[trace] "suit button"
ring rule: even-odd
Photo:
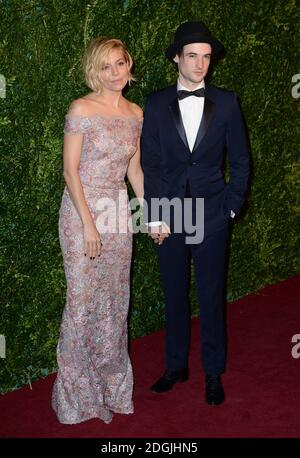
[[[193,165],[197,165],[197,162],[194,162],[190,161],[190,165],[195,166]]]

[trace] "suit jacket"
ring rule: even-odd
[[[238,215],[243,204],[249,176],[249,155],[248,140],[245,125],[236,94],[232,91],[223,90],[206,84],[204,107],[203,114],[193,150],[190,152],[182,120],[177,97],[177,86],[174,85],[149,95],[146,105],[142,134],[141,148],[142,154],[142,166],[144,171],[145,199],[148,205],[149,212],[146,216],[147,221],[153,221],[151,210],[151,199],[165,197],[169,199],[176,197],[185,198],[187,183],[189,182],[191,197],[204,197],[204,230],[206,235],[220,229],[229,222],[231,209]],[[224,159],[227,151],[230,165],[230,179],[228,183],[224,182],[223,171]]]

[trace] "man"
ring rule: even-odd
[[[189,334],[190,322],[188,300],[189,258],[190,253],[194,263],[200,313],[201,333],[201,360],[205,375],[205,400],[210,405],[220,405],[225,399],[221,376],[225,369],[225,354],[226,346],[224,316],[226,250],[228,245],[229,221],[239,213],[243,204],[249,175],[249,157],[247,136],[236,93],[207,85],[204,80],[212,60],[217,60],[224,52],[223,45],[211,35],[206,25],[201,22],[187,22],[180,25],[176,32],[174,42],[166,51],[166,57],[178,65],[178,83],[150,95],[146,105],[142,137],[142,162],[145,184],[145,200],[149,211],[147,221],[150,227],[150,234],[156,243],[165,296],[166,316],[166,371],[151,388],[152,392],[160,393],[170,390],[176,383],[188,380],[189,375],[188,362]],[[162,212],[154,212],[152,203],[163,198],[171,200],[177,198],[182,202],[188,199],[192,202],[192,218],[197,227],[204,224],[204,235],[198,243],[188,242],[185,220],[182,231],[173,230],[182,216],[173,211],[167,222],[162,216]],[[230,180],[226,185],[222,173],[225,151],[228,155],[230,167]],[[204,216],[199,224],[197,201],[204,199]]]

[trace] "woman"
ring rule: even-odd
[[[142,110],[122,96],[122,90],[133,78],[131,74],[132,59],[121,40],[100,37],[92,41],[86,53],[84,64],[86,83],[92,92],[72,103],[66,118],[64,144],[64,176],[66,184],[60,209],[59,232],[67,285],[67,300],[63,315],[57,352],[59,370],[53,390],[52,405],[61,423],[74,424],[93,418],[101,418],[106,424],[112,420],[113,412],[128,414],[133,412],[132,396],[133,380],[132,370],[127,347],[127,319],[129,300],[129,278],[132,249],[132,232],[108,229],[103,233],[98,229],[105,226],[105,220],[116,213],[113,206],[103,215],[103,200],[115,203],[119,214],[130,218],[127,193],[125,203],[120,203],[119,192],[126,192],[125,174],[131,184],[137,197],[143,198],[143,176],[140,164],[139,140],[142,122]]]

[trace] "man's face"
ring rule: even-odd
[[[212,49],[210,44],[204,43],[193,43],[191,44],[185,45],[182,51],[181,56],[176,55],[173,60],[178,64],[179,75],[179,79],[181,83],[189,89],[193,90],[205,77],[207,73],[210,64],[211,56]]]

